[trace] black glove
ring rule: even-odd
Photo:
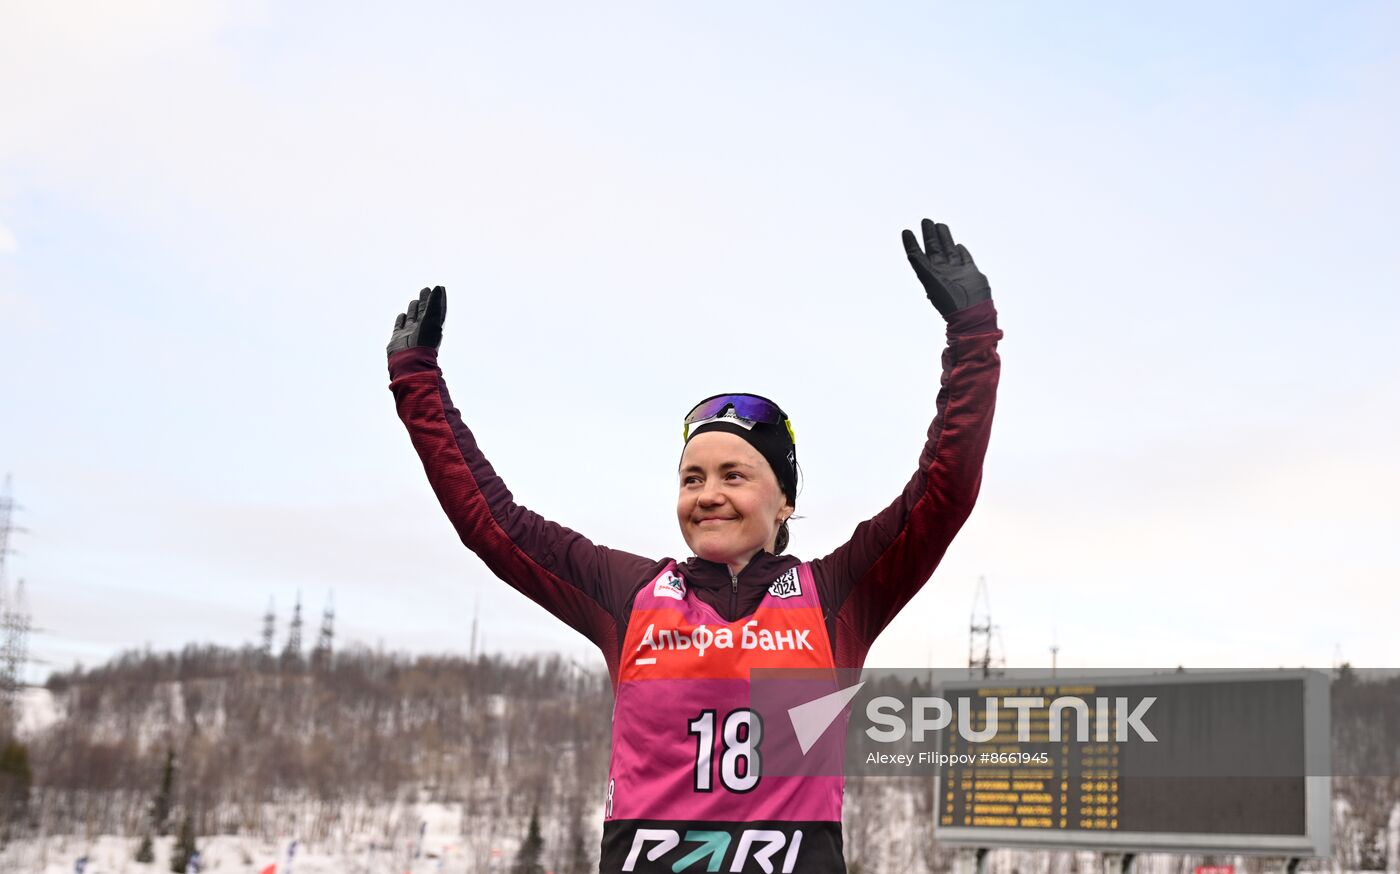
[[[418,297],[410,302],[405,313],[399,314],[395,320],[394,329],[387,347],[388,355],[414,346],[426,346],[436,349],[440,346],[446,311],[446,292],[443,286],[423,288]]]
[[[962,244],[955,244],[947,226],[925,218],[921,223],[927,254],[921,249],[912,231],[907,229],[902,232],[903,243],[911,265],[931,301],[945,319],[955,312],[992,298],[987,278],[977,268],[968,250]]]

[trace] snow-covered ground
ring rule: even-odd
[[[203,871],[224,874],[258,874],[273,864],[277,874],[458,874],[509,870],[518,846],[518,839],[501,838],[488,843],[464,838],[460,832],[463,814],[459,805],[422,804],[416,809],[423,827],[421,843],[417,832],[393,841],[350,838],[312,845],[286,838],[270,842],[251,836],[225,835],[197,839]],[[74,874],[79,858],[88,858],[83,874],[158,874],[169,871],[169,861],[175,840],[173,836],[155,838],[155,862],[139,863],[134,860],[141,839],[104,835],[90,840],[72,836],[53,836],[15,841],[0,851],[0,872],[7,874]]]
[[[428,848],[422,856],[413,859],[411,848],[368,848],[349,853],[331,848],[298,846],[289,860],[289,842],[276,844],[235,836],[219,836],[199,840],[203,871],[257,874],[273,864],[278,874],[346,874],[350,872],[410,872],[414,874],[475,871],[474,862],[470,862],[450,843]],[[69,838],[19,842],[0,852],[0,869],[9,874],[72,874],[80,857],[87,856],[85,874],[112,874],[116,872],[167,872],[174,837],[156,839],[154,863],[136,863],[134,859],[140,840],[110,836],[103,836],[91,841]]]

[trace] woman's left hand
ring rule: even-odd
[[[955,244],[948,226],[925,219],[921,222],[926,252],[921,248],[913,232],[907,229],[902,231],[902,240],[911,265],[932,303],[946,319],[956,312],[991,298],[990,286],[986,278],[977,268],[969,251],[962,244]]]

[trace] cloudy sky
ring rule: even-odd
[[[495,578],[455,539],[393,409],[382,353],[394,316],[421,285],[446,284],[451,301],[441,361],[458,406],[520,502],[603,543],[652,556],[687,555],[673,515],[680,417],[700,397],[737,387],[775,396],[794,417],[806,479],[791,551],[822,556],[894,497],[912,472],[934,404],[943,327],[905,261],[898,235],[926,215],[948,223],[990,278],[1004,326],[1002,386],[980,504],[938,572],[871,653],[874,665],[961,664],[977,578],[985,575],[1009,662],[1087,666],[1394,665],[1400,598],[1400,304],[1394,205],[1400,198],[1400,10],[1388,3],[1034,3],[394,4],[208,2],[16,3],[0,9],[0,460],[21,509],[6,576],[24,579],[37,626],[31,678],[133,646],[252,642],[270,598],[283,619],[299,591],[313,622],[332,591],[341,638],[417,652],[464,650],[478,609],[488,650],[561,650],[602,665],[587,643]]]

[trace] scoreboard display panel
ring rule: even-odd
[[[942,843],[982,846],[1029,846],[1134,851],[1167,850],[1306,856],[1327,856],[1330,842],[1329,710],[1327,677],[1315,670],[1187,673],[1091,678],[1060,677],[1035,681],[993,679],[941,686],[942,698],[972,701],[970,729],[987,730],[985,701],[1080,699],[1087,714],[1068,708],[1057,710],[1058,736],[1052,736],[1049,706],[999,713],[989,739],[970,740],[958,731],[942,730],[937,744],[951,763],[936,778],[935,834]],[[1132,730],[1131,707],[1143,706],[1138,723],[1152,741]]]

